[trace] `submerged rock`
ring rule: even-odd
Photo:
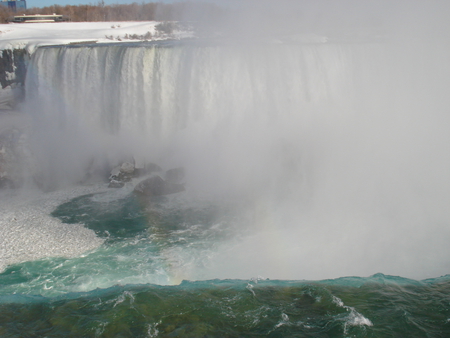
[[[159,176],[156,175],[142,181],[134,188],[134,192],[146,196],[159,196],[171,194],[181,192],[185,190],[184,186],[181,184],[168,182],[163,179]]]

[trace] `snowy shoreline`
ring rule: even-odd
[[[81,225],[65,224],[48,214],[60,203],[75,196],[100,191],[103,187],[81,187],[45,194],[37,193],[24,199],[20,191],[2,190],[0,197],[0,234],[3,239],[0,248],[0,271],[4,271],[8,265],[48,257],[73,257],[95,249],[103,243],[103,239],[97,237],[93,231]],[[84,42],[95,43],[127,42],[147,39],[156,40],[177,39],[190,36],[185,32],[173,32],[173,34],[160,34],[155,27],[160,23],[152,20],[152,22],[100,22],[78,23],[42,23],[20,24],[0,24],[0,57],[6,58],[1,71],[6,73],[5,79],[12,83],[0,89],[0,134],[4,134],[11,130],[22,130],[28,123],[26,117],[14,110],[14,102],[17,95],[15,91],[20,90],[22,80],[14,74],[18,67],[14,62],[15,57],[12,53],[6,54],[4,50],[24,49],[30,56],[38,47],[53,45],[75,44]]]
[[[99,247],[105,241],[96,236],[95,232],[80,224],[65,224],[49,215],[57,205],[74,197],[95,192],[103,191],[104,187],[100,185],[95,186],[80,186],[49,193],[36,192],[4,191],[0,193],[0,236],[2,240],[0,247],[0,272],[4,271],[8,265],[50,257],[75,257]]]
[[[41,46],[69,44],[88,42],[93,43],[130,42],[130,41],[155,40],[178,39],[192,37],[192,32],[176,30],[169,34],[165,34],[157,30],[157,25],[162,22],[154,21],[136,22],[128,21],[126,22],[81,22],[47,23],[7,24],[0,24],[0,50],[9,49],[24,49],[31,54],[37,48]]]

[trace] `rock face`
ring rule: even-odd
[[[154,196],[161,196],[184,191],[185,189],[183,185],[178,183],[173,183],[163,180],[161,177],[156,175],[144,180],[137,185],[134,190],[135,193],[149,197]]]
[[[26,68],[30,57],[25,49],[6,49],[0,51],[0,109],[12,109],[18,101],[22,100],[23,96],[23,89],[26,73]]]

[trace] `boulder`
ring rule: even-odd
[[[124,174],[124,175],[128,175],[132,176],[135,170],[135,168],[134,164],[128,162],[124,162],[120,167],[120,172]]]
[[[108,186],[110,188],[122,188],[125,184],[124,182],[113,180],[111,180]]]
[[[181,182],[185,176],[185,169],[182,167],[178,167],[180,168],[175,168],[167,170],[165,173],[165,179],[167,182],[174,183],[181,183]]]
[[[181,192],[185,190],[184,186],[182,184],[172,183],[163,180],[160,176],[156,175],[146,179],[142,181],[134,188],[134,192],[146,196],[160,196],[175,193]]]
[[[138,177],[151,174],[152,173],[158,172],[162,171],[162,168],[156,164],[154,163],[147,163],[143,166],[137,167],[135,169],[134,176],[137,177]]]
[[[111,171],[109,179],[110,181],[129,182],[134,176],[135,169],[134,164],[133,164],[129,162],[125,162],[113,168]]]
[[[111,170],[109,179],[112,180],[117,180],[119,176],[121,167],[121,165],[115,167]]]

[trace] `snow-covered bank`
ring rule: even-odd
[[[177,39],[191,37],[192,33],[185,31],[175,30],[169,34],[163,32],[156,27],[162,22],[152,21],[145,22],[81,22],[59,23],[38,23],[16,24],[0,24],[0,49],[9,49],[24,48],[31,54],[36,47],[47,45],[55,45],[87,42],[104,43],[139,40],[148,40]]]
[[[33,194],[29,192],[25,195],[15,191],[0,191],[0,236],[2,240],[0,244],[0,273],[10,264],[50,257],[71,257],[78,256],[101,245],[103,240],[95,235],[94,231],[87,229],[83,225],[65,224],[48,214],[60,203],[76,196],[100,191],[102,187],[93,186],[89,187],[79,187],[69,190],[43,194],[39,192]]]

